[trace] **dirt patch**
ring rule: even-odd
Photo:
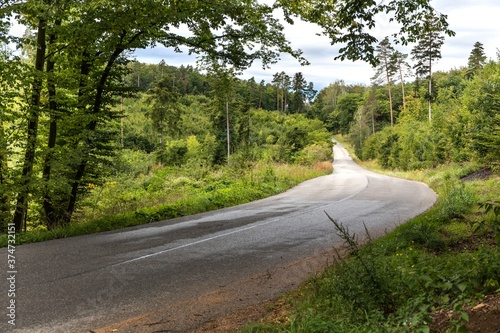
[[[212,332],[219,333],[234,332],[245,325],[257,321],[272,312],[278,296],[296,288],[310,276],[322,271],[331,264],[334,253],[333,249],[329,251],[321,252],[315,255],[257,276],[226,286],[221,286],[217,289],[198,296],[190,300],[167,307],[157,306],[155,310],[128,320],[90,331],[94,333],[109,333],[113,332],[128,333],[193,332],[199,333]]]
[[[496,242],[495,241],[494,234],[490,232],[480,234],[474,234],[469,237],[462,239],[458,241],[453,244],[449,245],[448,250],[456,252],[472,252],[476,251],[485,246],[495,246]]]
[[[278,301],[274,299],[264,302],[248,306],[238,310],[225,317],[217,318],[207,322],[197,329],[192,331],[191,333],[232,333],[250,323],[257,322],[271,311],[273,304]]]
[[[469,321],[466,325],[469,333],[500,333],[500,293],[485,296],[483,300],[474,305],[468,307],[466,311],[469,317]],[[446,330],[450,328],[450,321],[454,318],[456,318],[456,314],[451,311],[441,311],[434,314],[433,321],[431,328],[431,332],[439,333],[446,332]]]
[[[462,181],[470,181],[486,179],[491,176],[493,175],[492,169],[490,168],[486,168],[472,173],[468,175],[461,178]]]
[[[191,333],[204,333],[208,332],[221,333],[231,333],[236,331],[245,325],[254,322],[258,322],[265,318],[264,322],[269,322],[282,323],[287,321],[286,311],[279,310],[285,306],[281,300],[276,299],[270,301],[244,308],[234,312],[230,315],[207,323]],[[498,294],[488,295],[480,302],[467,308],[467,313],[469,317],[469,321],[466,326],[469,333],[500,333],[500,293]],[[430,328],[432,333],[445,333],[450,327],[450,322],[456,315],[452,312],[441,311],[434,314],[433,322]]]

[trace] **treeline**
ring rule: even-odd
[[[313,82],[307,82],[302,73],[298,72],[291,75],[282,71],[274,74],[272,82],[265,82],[265,80],[256,81],[254,77],[247,80],[235,79],[231,81],[231,92],[237,95],[252,107],[267,110],[279,110],[288,113],[305,113],[317,94]],[[197,68],[190,65],[177,67],[167,65],[163,59],[159,64],[148,64],[135,61],[127,65],[129,73],[124,80],[126,85],[136,91],[147,93],[157,85],[160,80],[164,81],[165,88],[168,88],[181,96],[186,95],[202,95],[212,98],[215,94],[212,85],[215,73],[204,74]]]
[[[442,163],[473,161],[491,167],[498,167],[500,159],[500,79],[500,60],[486,61],[483,45],[478,41],[472,48],[467,66],[445,72],[418,72],[418,64],[412,67],[404,60],[405,74],[399,76],[399,63],[393,59],[391,65],[396,69],[391,71],[381,59],[382,69],[376,68],[372,86],[347,86],[341,81],[332,84],[320,92],[310,110],[311,114],[325,122],[330,130],[347,136],[355,147],[358,157],[365,160],[377,159],[383,167],[409,170],[434,167]],[[387,40],[380,42],[384,49],[378,48],[378,54],[384,57],[392,56],[398,51],[387,51]],[[413,76],[413,80],[408,82],[408,76]],[[382,84],[378,76],[382,72]]]

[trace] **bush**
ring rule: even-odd
[[[147,174],[154,163],[154,155],[150,154],[140,151],[125,149],[123,149],[115,158],[113,165],[115,170],[115,173],[133,177],[137,177],[141,174]]]
[[[188,152],[188,146],[185,140],[171,140],[164,145],[157,153],[157,159],[160,163],[171,166],[179,166],[184,164],[187,152]]]
[[[332,145],[325,143],[316,143],[306,147],[299,152],[296,156],[294,160],[295,163],[307,165],[311,165],[317,162],[331,161],[333,157],[332,156]]]

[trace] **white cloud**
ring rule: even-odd
[[[263,70],[258,62],[243,74],[243,79],[255,77],[256,81],[265,80],[269,83],[276,72],[285,71],[288,75],[293,75],[297,72],[302,72],[306,80],[314,83],[315,87],[320,89],[337,80],[342,79],[348,83],[358,83],[369,84],[374,72],[371,66],[363,62],[337,61],[333,60],[338,54],[339,46],[331,46],[328,37],[315,35],[321,30],[314,25],[303,22],[297,22],[292,26],[287,26],[285,32],[295,48],[302,49],[306,58],[311,62],[310,66],[301,67],[296,60],[284,54],[278,64],[272,65],[270,69]],[[476,41],[483,43],[487,57],[491,59],[496,59],[496,52],[500,45],[500,36],[498,29],[498,19],[500,15],[500,3],[496,0],[484,0],[480,2],[475,0],[456,0],[452,2],[448,0],[434,0],[432,4],[438,11],[448,15],[448,20],[451,29],[456,32],[456,37],[446,37],[445,43],[442,49],[442,59],[436,63],[435,69],[444,71],[455,68],[466,66],[468,57]],[[161,57],[153,56],[156,51],[141,51],[137,53],[139,61],[158,62],[163,58],[169,64],[177,66],[182,63],[196,64],[194,56],[186,59],[184,55],[174,54],[168,50],[162,50]],[[372,33],[380,39],[394,31],[394,27],[387,17],[378,18],[377,26]],[[404,53],[410,53],[412,45],[405,47],[396,44],[397,49]]]

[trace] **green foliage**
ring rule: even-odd
[[[349,128],[352,121],[357,111],[361,101],[361,95],[354,93],[347,93],[339,96],[335,107],[328,119],[328,125],[329,130],[335,133],[346,134],[349,132]]]
[[[313,165],[313,163],[318,162],[330,161],[333,158],[332,153],[332,148],[331,144],[325,143],[314,143],[314,144],[306,146],[302,151],[297,154],[295,158],[295,163],[309,165]]]
[[[185,163],[186,159],[186,155],[188,151],[187,143],[183,140],[170,140],[162,147],[157,152],[157,161],[163,164],[170,166],[179,166]]]
[[[287,162],[310,163],[315,162],[319,158],[330,156],[332,144],[330,135],[326,130],[322,122],[314,119],[309,119],[301,114],[295,114],[287,115],[281,112],[267,112],[260,110],[255,110],[251,112],[250,142],[254,145],[259,155],[263,156],[265,160],[281,162]]]
[[[484,47],[482,43],[477,41],[474,45],[472,50],[468,59],[468,66],[467,77],[470,78],[474,77],[475,75],[479,73],[486,63],[487,58],[484,51]]]
[[[276,61],[284,51],[304,62],[298,51],[293,50],[283,34],[282,24],[274,18],[270,6],[252,1],[225,1],[223,5],[215,5],[211,2],[173,2],[166,4],[150,0],[127,2],[47,2],[32,0],[21,2],[9,2],[2,7],[0,31],[1,45],[13,39],[7,32],[7,18],[14,18],[33,32],[17,40],[18,46],[27,52],[26,71],[14,81],[8,80],[3,68],[5,63],[13,69],[19,61],[10,56],[6,62],[2,54],[1,77],[24,94],[18,97],[26,104],[18,118],[28,122],[8,144],[4,143],[4,122],[8,122],[8,127],[20,125],[4,116],[14,112],[16,96],[2,92],[2,110],[0,148],[2,187],[6,176],[14,193],[0,193],[2,220],[12,212],[17,231],[21,231],[25,219],[38,219],[38,212],[31,212],[31,207],[43,207],[42,220],[50,228],[69,223],[80,201],[87,193],[88,184],[101,184],[112,169],[110,163],[119,146],[152,152],[158,143],[160,159],[171,148],[167,155],[179,157],[185,155],[178,146],[163,148],[163,133],[178,137],[180,130],[177,126],[181,109],[177,104],[177,94],[176,87],[180,92],[205,93],[204,83],[192,68],[183,68],[176,73],[163,62],[157,68],[132,64],[128,66],[130,51],[158,44],[178,50],[182,47],[189,47],[189,52],[199,54],[208,63],[223,63],[237,71],[247,68],[258,58],[264,66]],[[129,69],[138,74],[126,82],[150,93],[149,105],[143,109],[152,121],[146,128],[128,124],[136,133],[126,132],[125,124],[116,124],[119,117],[124,123],[122,105],[119,111],[113,106],[128,93],[123,78]],[[170,28],[185,25],[191,32],[188,37],[178,35]],[[10,176],[4,172],[5,160],[16,168]],[[13,209],[4,206],[6,202],[15,202]],[[144,8],[158,16],[153,18],[145,12]],[[152,135],[155,131],[159,134],[159,139]],[[15,153],[10,147],[17,147]]]
[[[391,128],[386,127],[381,131],[369,137],[364,143],[361,157],[366,160],[369,159],[377,159],[381,166],[388,168],[397,168],[403,170],[413,170],[433,167],[448,161],[459,159],[465,152],[461,151],[462,143],[460,139],[455,142],[450,142],[450,137],[440,130],[442,124],[430,123],[427,121],[411,121],[405,117],[405,121],[398,124]],[[450,119],[450,125],[455,119]],[[450,131],[455,129],[449,127]]]
[[[379,64],[376,68],[376,72],[374,76],[371,80],[378,83],[385,82],[387,86],[389,99],[390,119],[391,127],[394,123],[393,106],[393,100],[391,88],[391,83],[395,75],[398,70],[398,64],[395,57],[396,53],[389,40],[386,36],[377,46],[375,50],[377,54],[376,59]]]
[[[113,162],[115,176],[123,175],[127,175],[129,177],[137,177],[142,174],[143,175],[147,174],[151,170],[151,166],[154,165],[154,155],[146,153],[142,151],[123,149],[120,154],[116,156]]]
[[[377,159],[382,166],[388,168],[398,168],[404,170],[411,170],[431,167],[448,162],[478,161],[491,166],[498,164],[500,148],[499,144],[500,118],[497,111],[498,107],[498,70],[500,66],[498,62],[490,62],[472,80],[466,81],[464,70],[454,70],[447,73],[437,73],[436,78],[436,85],[439,89],[438,99],[434,109],[434,119],[432,123],[426,122],[426,112],[423,99],[411,94],[406,98],[405,109],[400,112],[395,128],[384,128],[359,144],[359,135],[352,135],[352,144],[363,147],[360,156],[364,159]],[[359,133],[359,124],[352,122],[351,127],[351,133]]]
[[[423,28],[421,31],[421,35],[417,45],[412,50],[412,59],[416,61],[415,69],[417,77],[431,77],[432,73],[432,66],[433,62],[439,60],[441,57],[441,53],[440,49],[444,43],[443,28],[441,25],[440,19],[434,10],[430,10],[426,12],[426,18],[423,23]]]
[[[487,201],[479,204],[479,208],[483,210],[484,214],[484,218],[480,222],[475,225],[475,231],[484,230],[488,228],[494,233],[496,245],[500,247],[500,201]]]
[[[477,202],[478,198],[470,187],[462,183],[455,183],[450,179],[444,187],[445,188],[443,192],[445,196],[441,211],[441,218],[444,220],[450,220],[454,218],[459,218],[470,212],[472,206]]]
[[[117,177],[100,185],[88,184],[89,194],[84,198],[75,217],[75,222],[49,231],[42,227],[16,236],[17,245],[26,243],[111,230],[193,214],[249,202],[280,193],[305,180],[332,172],[330,170],[322,170],[300,165],[255,164],[248,168],[238,170],[233,167],[212,168],[207,166],[193,168],[189,165],[181,167],[163,167],[147,165],[146,160],[151,160],[152,156],[131,151],[120,159],[119,166],[123,170]],[[5,234],[0,236],[0,246],[6,246],[7,238]]]
[[[299,16],[307,21],[318,24],[323,30],[323,34],[331,39],[332,44],[343,44],[336,59],[363,60],[373,65],[377,64],[373,46],[378,40],[368,32],[376,26],[376,18],[378,14],[383,13],[387,14],[395,21],[399,23],[400,31],[394,31],[392,35],[401,43],[416,42],[421,36],[422,31],[426,29],[425,20],[428,12],[432,10],[429,1],[412,0],[408,1],[374,2],[363,2],[330,0],[312,3],[306,0],[282,1],[277,2],[284,5],[285,17],[289,22],[293,21],[293,15]],[[450,36],[455,34],[448,27],[445,15],[437,15],[438,22],[434,25]]]
[[[469,84],[464,93],[463,100],[464,106],[469,115],[469,126],[467,134],[471,150],[475,153],[475,157],[485,163],[492,164],[498,164],[500,160],[500,105],[499,101],[500,91],[500,59],[496,62],[489,62],[483,69]]]
[[[146,112],[146,116],[150,118],[156,132],[159,133],[160,141],[160,146],[163,142],[163,133],[174,136],[179,134],[178,122],[180,117],[180,109],[178,106],[179,95],[171,83],[172,81],[170,77],[164,77],[154,83],[152,88],[148,91],[149,95],[146,99],[149,105],[148,112]]]

